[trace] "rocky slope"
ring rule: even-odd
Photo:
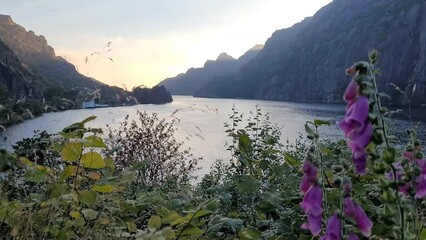
[[[49,46],[45,37],[36,35],[32,30],[28,31],[23,27],[15,23],[10,16],[4,15],[0,15],[0,39],[4,41],[4,43],[12,49],[19,59],[21,61],[36,71],[52,84],[62,86],[65,88],[76,87],[80,87],[82,86],[92,88],[100,87],[107,85],[90,78],[86,77],[78,73],[73,65],[62,58],[56,55],[53,48]]]
[[[34,98],[41,98],[41,92],[42,86],[44,82],[40,77],[33,74],[21,63],[13,52],[4,42],[0,40],[0,88],[2,89],[2,93],[0,93],[0,99],[11,99],[16,100],[27,97]]]
[[[229,55],[225,53],[221,53],[216,60],[208,60],[202,68],[192,68],[188,70],[185,74],[180,74],[176,77],[170,78],[164,80],[158,84],[159,86],[164,85],[172,94],[185,95],[193,95],[201,87],[206,84],[214,78],[227,75],[234,74],[245,64],[252,60],[262,48],[262,45],[256,45],[239,58],[236,59]]]
[[[349,80],[344,73],[344,69],[349,66],[355,61],[367,59],[367,52],[373,48],[379,50],[382,74],[379,79],[379,86],[392,97],[391,104],[405,104],[408,97],[402,95],[389,84],[394,83],[407,92],[411,92],[412,86],[416,83],[416,92],[412,103],[418,105],[426,104],[426,2],[422,0],[335,0],[320,10],[313,16],[289,28],[277,31],[267,40],[265,46],[253,60],[248,63],[235,75],[218,78],[203,87],[196,95],[207,97],[225,97],[267,99],[274,100],[309,101],[337,102],[341,101],[341,95]]]

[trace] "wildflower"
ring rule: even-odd
[[[304,161],[303,170],[304,174],[301,180],[299,188],[302,193],[306,193],[311,186],[316,182],[318,170],[317,167],[307,160]]]
[[[404,169],[403,168],[401,162],[397,162],[393,164],[393,165],[396,171],[396,175],[395,177],[392,171],[389,171],[386,175],[389,180],[394,180],[396,176],[396,180],[398,181],[402,181],[402,180],[405,175]],[[404,183],[404,185],[400,186],[399,186],[398,190],[405,195],[407,195],[410,187],[410,183]]]
[[[348,238],[348,240],[359,240],[358,236],[356,234],[352,233],[351,233]]]
[[[365,149],[371,140],[372,130],[372,125],[368,119],[369,109],[369,102],[366,96],[359,95],[359,86],[353,79],[348,86],[344,94],[344,98],[348,103],[345,116],[338,124],[339,128],[345,133],[345,137],[349,139],[348,146],[352,151],[353,159],[356,172],[363,175],[365,172],[367,156]]]
[[[361,206],[360,206],[349,196],[348,196],[344,198],[344,211],[345,215],[354,219],[360,231],[365,237],[369,237],[371,234],[371,229],[373,225],[373,223],[368,217],[364,211]]]
[[[416,159],[416,163],[420,170],[420,174],[416,179],[416,184],[417,182],[416,189],[416,193],[415,197],[421,199],[419,198],[424,198],[426,195],[426,159]]]
[[[302,229],[309,229],[312,235],[317,236],[321,231],[322,214],[323,210],[322,205],[322,191],[320,187],[316,184],[309,188],[305,195],[303,200],[300,204],[301,208],[303,209],[304,213],[308,215],[307,219],[307,223],[302,225]]]
[[[333,214],[328,221],[327,226],[327,228],[325,236],[321,237],[320,240],[340,240],[341,238],[341,222],[337,214]]]

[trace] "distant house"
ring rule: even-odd
[[[96,104],[94,100],[92,99],[91,101],[87,102],[82,102],[82,107],[83,109],[92,108],[96,108],[109,107],[109,105],[107,104]]]

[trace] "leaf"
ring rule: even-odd
[[[331,124],[330,122],[326,120],[314,119],[314,124],[317,128],[318,127],[322,125],[325,125],[330,126]]]
[[[113,192],[116,188],[114,186],[110,185],[97,185],[93,186],[91,190],[94,191],[104,193],[108,193]]]
[[[200,235],[204,233],[204,231],[197,227],[190,225],[187,227],[186,227],[184,231],[183,231],[181,235]]]
[[[382,158],[387,164],[392,164],[395,160],[396,154],[396,150],[393,148],[388,148],[383,151]]]
[[[121,184],[125,183],[129,183],[133,182],[133,181],[135,178],[135,173],[130,171],[123,171],[120,173],[121,177],[119,183]]]
[[[256,192],[259,188],[260,187],[260,183],[258,180],[251,176],[245,175],[238,175],[236,181],[237,179],[237,186],[239,191],[243,193],[252,193]]]
[[[96,169],[103,168],[107,165],[106,164],[104,160],[100,154],[95,152],[88,152],[90,153],[83,154],[81,158],[81,162],[83,166],[83,167],[88,168]]]
[[[83,190],[79,192],[78,196],[78,200],[82,203],[88,206],[89,207],[93,207],[95,203],[96,199],[96,193],[92,191],[88,190]]]
[[[247,134],[244,134],[239,137],[239,148],[241,152],[247,154],[247,155],[251,153],[252,151],[252,145],[251,140]]]
[[[56,239],[59,240],[68,240],[69,238],[67,233],[65,229],[61,229],[56,236]]]
[[[98,211],[97,211],[90,209],[84,209],[83,211],[82,209],[82,214],[83,214],[86,220],[88,220],[88,221],[97,219]]]
[[[72,213],[71,211],[69,215],[71,216],[71,217],[76,219],[81,218],[81,214],[77,211],[72,211]]]
[[[136,232],[137,231],[137,227],[136,225],[133,221],[131,222],[126,222],[127,227],[128,231],[132,232]]]
[[[90,136],[85,138],[86,142],[84,142],[84,146],[87,147],[104,148],[106,148],[107,147],[104,142],[103,139],[94,135]]]
[[[66,161],[73,162],[77,160],[80,156],[82,152],[82,144],[78,142],[67,142],[61,151],[61,155],[62,159]]]
[[[85,125],[83,124],[86,124],[88,122],[92,121],[97,118],[96,117],[96,116],[90,116],[88,117],[82,121],[78,123]]]
[[[285,159],[286,162],[293,166],[298,166],[299,164],[297,160],[292,155],[288,153],[284,153]]]
[[[238,234],[239,238],[243,240],[256,240],[261,238],[261,234],[258,230],[246,229],[242,229]]]
[[[160,216],[156,215],[153,215],[148,221],[148,228],[157,230],[161,228],[162,222]]]
[[[99,173],[95,172],[89,172],[91,173],[87,174],[87,177],[91,179],[96,181],[100,179],[101,177],[101,175]]]
[[[62,180],[66,180],[67,178],[72,176],[76,176],[77,172],[77,166],[69,165],[68,166],[67,165],[61,174],[60,177]]]

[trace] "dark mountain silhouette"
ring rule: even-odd
[[[208,60],[202,68],[192,68],[188,70],[185,74],[180,74],[176,77],[165,79],[157,85],[164,85],[172,94],[185,95],[192,95],[201,87],[216,77],[228,75],[236,73],[240,67],[247,63],[252,59],[253,59],[263,46],[261,45],[256,45],[239,58],[235,59],[231,56],[225,53],[221,53],[216,60]]]
[[[416,84],[416,92],[412,103],[417,105],[426,104],[426,2],[422,0],[335,0],[320,10],[312,17],[306,19],[289,28],[276,31],[267,41],[264,48],[258,53],[254,59],[243,66],[237,74],[219,77],[210,82],[197,92],[195,96],[212,97],[249,98],[275,100],[340,102],[342,93],[348,82],[348,78],[344,73],[345,68],[351,65],[354,61],[365,60],[369,51],[376,48],[380,54],[380,62],[378,67],[382,69],[382,74],[379,78],[379,87],[392,97],[391,104],[405,104],[408,99],[393,88],[390,83],[396,84],[402,89],[411,94],[412,87]]]

